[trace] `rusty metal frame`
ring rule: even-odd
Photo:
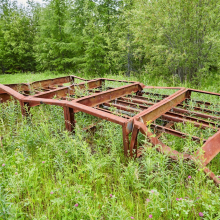
[[[75,122],[75,113],[80,111],[117,124],[122,125],[122,130],[124,150],[125,155],[140,157],[143,153],[143,148],[138,148],[138,134],[143,133],[157,150],[175,160],[181,158],[199,162],[199,165],[210,178],[219,186],[220,181],[206,166],[220,151],[220,126],[217,122],[220,122],[219,112],[211,110],[207,108],[211,103],[197,100],[194,102],[198,105],[193,107],[193,111],[190,109],[188,103],[191,99],[192,92],[208,94],[220,97],[220,93],[215,93],[179,87],[162,87],[146,86],[141,83],[132,81],[118,80],[101,78],[90,80],[71,75],[69,76],[38,81],[28,84],[10,84],[4,85],[0,84],[0,101],[5,102],[9,100],[13,97],[20,102],[22,114],[27,115],[27,108],[42,104],[63,106],[66,130],[74,132]],[[207,140],[202,140],[198,137],[194,136],[191,137],[193,141],[198,141],[205,144],[193,155],[178,152],[167,146],[159,140],[160,137],[163,132],[185,139],[188,135],[173,128],[175,122],[190,122],[195,126],[202,129],[214,129],[218,131]],[[115,88],[108,88],[103,92],[103,88],[108,81],[115,81],[128,84]],[[168,89],[177,90],[173,94],[169,95],[160,94],[151,92],[152,89],[163,90]],[[81,97],[73,97],[78,89],[85,90],[91,94]],[[160,118],[168,123],[164,126],[158,125],[153,122]],[[83,82],[76,84],[74,79],[81,79]],[[154,134],[149,130],[148,125],[154,130]],[[115,109],[117,114],[113,113],[111,108]],[[215,122],[207,121],[207,119],[214,120]],[[71,83],[67,87],[65,83]],[[144,97],[147,95],[155,97]],[[206,108],[200,106],[205,104]],[[209,115],[210,113],[215,115]]]

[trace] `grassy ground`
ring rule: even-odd
[[[65,131],[62,107],[41,105],[31,109],[31,116],[25,119],[21,115],[19,106],[16,102],[0,105],[0,134],[1,138],[0,147],[0,219],[104,219],[118,219],[122,220],[137,219],[220,219],[220,190],[205,175],[198,167],[190,162],[174,162],[163,155],[156,152],[154,148],[147,148],[144,158],[136,160],[125,158],[123,154],[121,127],[112,123],[102,121],[94,134],[82,132],[82,128],[90,124],[97,119],[83,113],[78,113],[76,119],[77,123],[75,136]],[[43,74],[11,75],[0,76],[0,83],[6,83],[29,82],[42,79],[57,77],[64,74],[56,75],[48,72]],[[208,79],[202,83],[200,88],[215,92],[219,92],[218,80],[213,83]],[[168,85],[161,80],[142,77],[142,82],[148,85],[158,85],[164,86]],[[212,170],[220,177],[220,159],[219,154],[210,165]],[[183,143],[174,138],[168,141],[169,146],[179,150]],[[182,129],[189,134],[196,131],[189,124]],[[184,140],[185,148],[193,147],[195,143],[190,140]],[[108,78],[117,78],[124,79],[124,76],[108,76]],[[164,142],[169,140],[162,136]],[[137,80],[134,76],[129,80]],[[209,131],[203,135],[208,135]]]

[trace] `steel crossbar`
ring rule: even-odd
[[[140,157],[144,151],[144,147],[139,147],[138,138],[139,133],[143,133],[155,148],[161,153],[165,154],[176,161],[180,158],[201,162],[199,166],[203,168],[204,172],[219,186],[220,180],[206,167],[211,161],[220,151],[220,130],[219,103],[215,104],[202,100],[195,100],[191,98],[191,93],[200,93],[220,97],[220,93],[215,93],[179,87],[164,87],[146,86],[139,82],[101,78],[89,80],[72,75],[53,79],[49,79],[26,84],[25,83],[15,84],[0,85],[0,102],[5,102],[9,101],[13,98],[19,101],[21,106],[21,111],[24,116],[28,114],[27,109],[42,104],[63,106],[66,130],[74,133],[75,123],[75,114],[78,112],[83,112],[108,121],[118,124],[122,126],[122,132],[124,148],[124,155],[134,157],[132,156]],[[190,138],[194,141],[203,143],[202,147],[195,152],[194,155],[179,152],[165,145],[160,139],[162,135],[166,133],[181,138]],[[176,128],[176,123],[190,123],[198,129],[212,129],[215,134],[206,140],[195,135],[191,136],[181,131]],[[116,88],[105,85],[113,81],[126,84]],[[175,92],[169,95],[163,93],[164,90],[168,91],[175,90]],[[188,102],[193,102],[197,106],[190,106]],[[76,79],[83,81],[76,84]],[[89,127],[94,128],[95,125]],[[206,106],[203,109],[202,105]],[[162,123],[158,124],[159,120]]]

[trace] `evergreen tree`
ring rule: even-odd
[[[65,33],[64,29],[66,17],[66,1],[60,0],[52,0],[48,2],[46,7],[42,9],[42,11],[39,23],[39,31],[36,38],[36,44],[35,48],[37,65],[37,69],[40,70],[48,69],[51,70],[63,70],[67,67],[64,59],[69,55],[66,53],[66,49],[65,44],[68,40],[68,38]]]
[[[169,77],[172,74],[179,77],[182,82],[186,79],[192,80],[197,78],[198,75],[207,73],[210,65],[216,65],[219,51],[219,23],[220,19],[218,15],[219,7],[219,1],[213,0],[196,0],[192,1],[188,0],[155,0],[149,1],[136,1],[135,8],[132,12],[133,17],[132,22],[132,26],[135,36],[135,40],[142,46],[146,61],[146,70],[156,75],[161,74]]]
[[[16,4],[10,5],[6,0],[3,5],[1,24],[2,27],[0,35],[1,35],[1,46],[0,59],[3,72],[9,73],[22,71],[23,72],[29,70],[33,70],[35,67],[35,63],[33,53],[33,40],[34,36],[33,27],[30,18],[27,16],[24,8],[18,8]]]

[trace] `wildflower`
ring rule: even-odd
[[[199,212],[199,216],[202,217],[205,215],[201,212]]]
[[[151,190],[151,193],[154,193],[154,190]]]
[[[149,214],[149,218],[152,218],[154,216],[150,215]]]
[[[145,200],[148,202],[150,202],[150,199],[148,198]]]
[[[17,153],[14,154],[17,155]]]
[[[43,165],[45,162],[46,161],[42,161]]]
[[[52,192],[51,190],[50,194],[54,194],[53,190]]]
[[[15,172],[15,175],[19,174],[17,173],[19,172]]]
[[[217,177],[220,178],[220,176]]]
[[[3,162],[2,166],[4,167],[5,165]]]
[[[112,194],[108,195],[112,198],[113,195]]]
[[[131,216],[131,219],[133,219],[135,218]]]
[[[179,201],[179,198],[176,198],[176,201]]]
[[[188,176],[189,179],[191,179],[191,176]]]
[[[182,198],[178,199],[181,200],[182,200]]]
[[[80,191],[77,192],[80,193]]]
[[[76,206],[74,207],[78,207],[78,203],[74,205]]]
[[[68,153],[68,151],[65,151],[65,153]]]

